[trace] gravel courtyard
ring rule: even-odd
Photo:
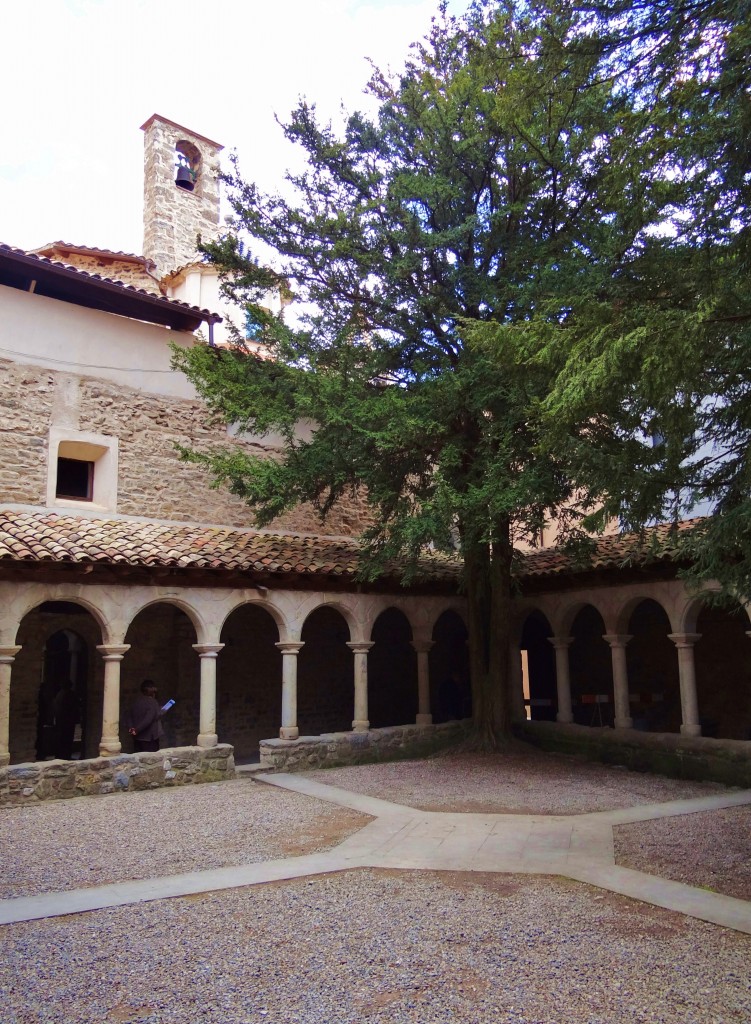
[[[522,875],[361,869],[2,927],[0,1018],[4,1024],[185,1024],[196,1021],[211,1024],[332,1024],[356,1022],[434,1024],[622,1024],[747,1024],[751,1017],[751,937],[565,879]],[[365,815],[243,778],[234,782],[118,796],[84,798],[0,811],[0,884],[6,897],[308,853],[331,847],[367,823]],[[461,755],[309,773],[316,781],[419,807],[438,810],[570,814],[726,792],[717,785],[685,783],[576,761],[518,745],[508,755]],[[620,863],[747,898],[749,894],[749,808],[740,807],[618,827],[615,846]]]

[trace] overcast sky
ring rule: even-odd
[[[285,117],[302,94],[328,116],[336,116],[342,100],[349,109],[366,106],[361,92],[369,76],[367,56],[383,67],[400,67],[412,41],[426,34],[438,0],[160,0],[30,0],[3,8],[3,42],[0,75],[2,146],[0,153],[0,241],[28,249],[55,240],[140,253],[142,246],[142,201],[143,123],[155,111],[239,152],[244,175],[272,188],[293,158],[273,114]],[[453,0],[452,9],[464,10],[467,0]]]

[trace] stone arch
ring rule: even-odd
[[[682,718],[677,654],[675,646],[669,637],[672,626],[667,610],[655,598],[642,596],[629,602],[624,609],[630,612],[624,620],[623,633],[632,636],[626,647],[631,715],[635,729],[658,732],[679,732]]]
[[[280,638],[279,612],[264,602],[248,601],[237,605],[224,620],[219,639],[224,645],[217,662],[217,732],[221,742],[233,744],[236,758],[239,762],[257,759],[259,740],[277,736],[281,719],[282,656],[276,645]]]
[[[192,646],[202,640],[196,625],[197,614],[183,601],[156,598],[143,604],[131,619],[123,641],[131,646],[121,664],[121,740],[123,752],[132,751],[132,740],[127,731],[128,709],[139,692],[142,681],[147,678],[155,682],[160,702],[173,698],[176,704],[163,719],[164,735],[161,742],[162,747],[195,745],[199,727],[200,681],[200,661]]]
[[[101,635],[100,643],[114,642],[113,637],[113,629],[108,616],[98,604],[86,596],[81,596],[77,590],[70,592],[65,588],[55,588],[53,592],[41,597],[39,591],[36,587],[32,594],[24,595],[25,599],[20,602],[17,609],[18,624],[13,643],[20,643],[18,638],[20,625],[24,618],[43,604],[52,603],[61,603],[79,606],[90,614],[99,628]]]
[[[199,182],[202,165],[202,159],[200,151],[195,144],[182,138],[175,144],[175,184],[184,190],[190,192],[194,191]],[[182,170],[188,172],[183,175]]]
[[[751,740],[751,641],[747,634],[751,627],[746,609],[740,604],[719,604],[707,601],[700,609],[695,620],[695,631],[700,637],[694,647],[698,709],[702,735],[717,738],[744,740]]]
[[[411,644],[413,633],[408,617],[401,609],[392,606],[382,610],[373,624],[370,636],[373,646],[368,653],[368,715],[372,729],[376,728],[415,723],[418,709],[417,676],[417,655]]]
[[[573,715],[575,723],[593,726],[612,726],[614,722],[614,704],[611,651],[607,642],[603,639],[606,629],[602,614],[596,606],[590,603],[582,603],[570,623],[568,634],[573,638],[569,650],[569,664]]]
[[[564,637],[571,635],[574,622],[584,609],[593,609],[600,618],[603,625],[603,635],[607,630],[605,624],[606,619],[605,612],[593,602],[583,597],[577,597],[563,608],[552,623],[556,636]]]
[[[327,608],[333,610],[345,620],[349,634],[350,641],[362,640],[366,638],[366,632],[362,629],[362,624],[357,618],[352,608],[346,601],[340,599],[326,600],[323,595],[317,595],[315,599],[302,609],[300,630],[302,635],[309,619],[322,608]]]
[[[432,633],[433,646],[429,654],[430,680],[430,699],[434,722],[472,717],[471,684],[469,666],[468,633],[464,619],[454,607],[443,610],[434,622]]]
[[[131,627],[133,622],[144,612],[156,605],[168,605],[174,607],[183,613],[190,620],[196,635],[195,643],[207,643],[212,641],[209,631],[200,613],[190,602],[178,597],[154,596],[135,606],[130,611],[130,617],[127,621],[125,636]]]
[[[77,757],[96,756],[101,732],[104,665],[96,649],[103,641],[101,624],[83,601],[47,601],[35,603],[20,620],[16,636],[21,648],[14,661],[10,694],[10,757],[12,763],[41,760],[55,755],[58,738],[54,724],[55,718],[54,703],[62,687],[63,677],[73,673],[80,729],[75,729],[75,743],[72,754]],[[73,666],[71,637],[75,637],[78,664]],[[57,651],[49,651],[51,639]]]
[[[230,607],[223,619],[219,628],[219,635],[223,631],[228,620],[241,608],[250,606],[260,608],[270,616],[277,627],[279,641],[287,638],[288,624],[283,610],[270,600],[247,597],[239,601]]]
[[[354,708],[354,657],[347,644],[352,638],[351,628],[341,608],[333,603],[320,603],[306,616],[301,633],[302,647],[298,655],[297,696],[299,734],[317,735],[326,732],[348,731],[351,727]]]
[[[522,661],[522,675],[525,703],[528,710],[527,717],[537,721],[555,721],[558,709],[555,652],[548,638],[553,637],[553,631],[548,619],[540,609],[532,609],[527,613],[521,626],[519,644]]]
[[[670,610],[661,595],[650,593],[648,589],[632,594],[618,607],[615,616],[615,622],[614,633],[619,634],[629,634],[631,630],[630,621],[634,612],[638,607],[646,602],[650,602],[661,610],[667,620],[669,627],[668,632],[678,631],[678,623],[673,621]]]

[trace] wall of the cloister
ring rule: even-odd
[[[51,638],[63,632],[81,637],[86,665],[79,671],[83,710],[83,739],[78,738],[74,756],[96,756],[102,732],[104,670],[98,646],[129,645],[120,665],[119,738],[123,751],[131,751],[127,713],[145,677],[157,684],[160,701],[175,698],[176,705],[164,719],[165,735],[161,746],[185,746],[197,743],[201,694],[200,657],[193,645],[217,645],[216,723],[220,742],[232,743],[239,758],[257,754],[259,740],[277,736],[281,725],[282,655],[276,643],[303,643],[298,656],[298,718],[302,735],[351,729],[355,711],[352,643],[372,644],[376,653],[369,695],[379,725],[387,714],[383,702],[390,704],[389,725],[414,724],[419,703],[412,642],[430,644],[436,625],[447,610],[462,613],[461,599],[444,596],[377,595],[276,590],[262,594],[254,588],[242,589],[20,583],[0,582],[0,647],[21,646],[13,665],[10,690],[10,763],[38,759],[43,688],[59,687],[66,668],[51,671],[45,650]],[[378,649],[398,621],[399,651]]]

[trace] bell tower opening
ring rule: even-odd
[[[190,192],[194,192],[200,171],[201,155],[196,146],[186,140],[180,140],[175,147],[175,182],[176,186]]]

